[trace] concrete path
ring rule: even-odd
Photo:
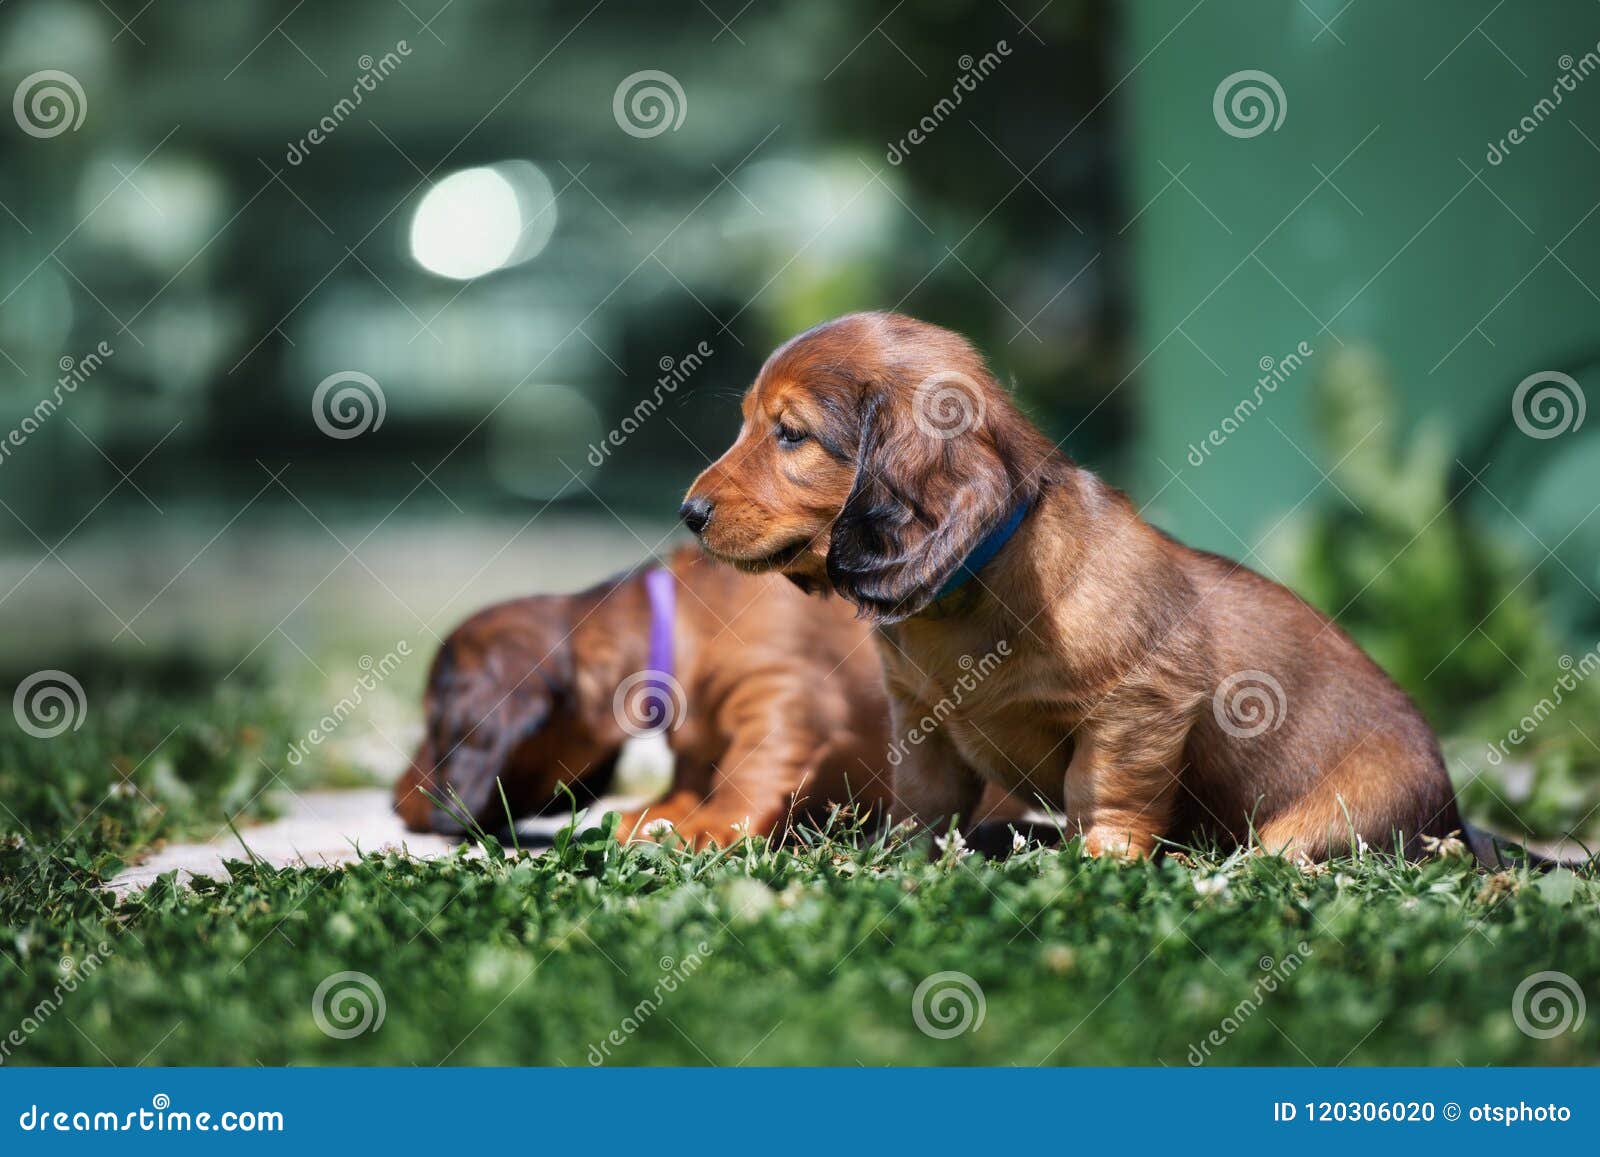
[[[331,865],[355,862],[361,854],[400,849],[419,859],[441,858],[461,842],[453,838],[407,831],[392,811],[388,789],[306,791],[288,796],[283,816],[271,822],[239,829],[250,853],[276,867]],[[223,861],[248,859],[238,837],[227,829],[202,843],[168,844],[153,855],[116,875],[107,885],[114,893],[125,894],[142,890],[164,873],[177,871],[180,884],[197,875],[227,877]],[[518,845],[526,852],[547,848],[555,834],[571,820],[564,815],[526,818],[517,822]],[[580,814],[580,824],[586,816],[641,805],[646,801],[608,796],[595,805],[601,810]]]
[[[434,858],[448,853],[457,842],[441,836],[407,832],[390,809],[389,792],[382,789],[346,791],[309,791],[289,796],[286,813],[276,821],[239,829],[251,852],[274,866],[341,864],[355,861],[361,852],[371,853],[387,847],[401,847],[419,858]],[[223,861],[248,858],[233,832],[226,830],[205,843],[169,844],[140,864],[125,869],[108,884],[118,894],[142,890],[163,873],[177,871],[181,882],[195,875],[226,877]]]

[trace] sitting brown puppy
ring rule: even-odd
[[[626,742],[659,732],[673,756],[672,788],[660,802],[623,815],[619,836],[653,833],[661,819],[690,844],[729,843],[741,831],[780,836],[793,817],[818,822],[835,802],[878,811],[887,800],[888,712],[879,663],[864,626],[844,605],[818,606],[778,579],[746,576],[707,562],[697,549],[685,546],[662,567],[644,568],[577,594],[537,596],[497,604],[472,616],[447,637],[432,665],[425,697],[426,735],[395,792],[395,808],[410,829],[460,834],[466,817],[495,830],[507,819],[565,805],[562,783],[586,801],[602,790]],[[994,817],[1015,817],[1022,809],[996,798]]]
[[[965,338],[894,314],[857,314],[826,323],[791,340],[770,357],[742,403],[743,424],[736,441],[693,485],[680,513],[710,554],[747,571],[779,571],[807,590],[839,593],[875,623],[898,733],[931,716],[938,725],[893,768],[896,814],[936,826],[973,815],[984,784],[1046,783],[1091,852],[1141,855],[1196,834],[1319,860],[1358,843],[1395,849],[1463,827],[1436,741],[1413,703],[1334,623],[1286,589],[1229,560],[1188,548],[1144,522],[1127,498],[1063,456],[1016,408]],[[976,655],[1005,655],[953,708],[948,693]]]

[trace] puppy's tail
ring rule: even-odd
[[[1546,855],[1465,822],[1463,834],[1469,848],[1482,866],[1493,871],[1522,867],[1540,871],[1548,871],[1559,868],[1582,870],[1595,864],[1594,857],[1571,857]]]

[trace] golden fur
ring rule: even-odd
[[[973,814],[985,782],[1057,804],[1095,853],[1148,854],[1162,842],[1201,835],[1319,860],[1360,840],[1387,848],[1462,827],[1433,733],[1409,699],[1336,625],[1284,587],[1224,558],[1190,549],[1146,523],[1125,496],[1066,458],[1021,415],[969,342],[954,333],[895,314],[856,314],[818,326],[776,350],[743,400],[743,425],[732,447],[693,483],[682,513],[710,554],[745,570],[782,572],[807,591],[838,593],[874,623],[898,736],[930,716],[938,725],[893,770],[896,814],[936,827]],[[941,599],[937,594],[980,540],[1020,505],[1028,513],[1001,552],[966,585]],[[1004,641],[1010,654],[952,708],[950,689]]]
[[[696,548],[675,550],[667,562],[677,581],[673,666],[687,709],[668,735],[675,757],[675,781],[665,800],[623,816],[619,834],[625,839],[655,819],[665,819],[691,844],[729,843],[744,824],[754,833],[782,835],[793,816],[820,822],[831,804],[848,802],[877,811],[887,802],[887,703],[868,629],[841,604],[819,608],[778,578],[745,576],[708,562]],[[497,604],[474,615],[449,634],[432,665],[425,697],[426,735],[395,792],[395,808],[411,830],[461,832],[454,809],[493,829],[506,819],[497,784],[516,817],[566,803],[557,786],[564,783],[584,800],[600,791],[627,735],[618,720],[613,699],[624,678],[647,667],[650,609],[641,570],[577,594],[535,596]],[[995,814],[1014,817],[1021,809],[996,799]],[[452,799],[451,809],[437,810],[432,798]]]

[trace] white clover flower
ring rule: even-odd
[[[1421,840],[1426,854],[1432,857],[1441,859],[1469,854],[1466,846],[1459,836],[1459,832],[1454,831],[1441,838],[1422,835]]]
[[[649,838],[657,838],[673,832],[673,825],[671,821],[665,818],[656,818],[643,825],[642,833]]]
[[[1229,889],[1230,881],[1226,875],[1219,873],[1207,876],[1196,876],[1193,881],[1195,889],[1201,896],[1225,895]]]
[[[946,837],[935,837],[935,844],[942,856],[947,854],[952,855],[958,860],[972,854],[961,832],[957,830]]]
[[[1313,860],[1302,852],[1296,864],[1303,875],[1315,878],[1326,874],[1329,869],[1325,863]]]
[[[1013,854],[1023,852],[1027,847],[1028,843],[1027,839],[1019,832],[1013,829],[1011,846]]]

